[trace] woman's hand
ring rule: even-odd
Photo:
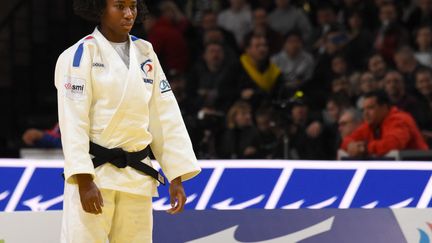
[[[93,181],[91,174],[77,174],[76,177],[78,183],[80,198],[83,210],[88,213],[95,214],[101,214],[103,205],[103,199],[99,189]]]
[[[177,177],[176,179],[172,180],[169,189],[171,208],[166,212],[172,214],[176,214],[181,212],[185,209],[184,208],[186,201],[186,197],[183,186],[181,181],[181,177]]]

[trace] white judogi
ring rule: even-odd
[[[156,158],[169,181],[181,175],[183,181],[192,178],[200,172],[179,108],[154,51],[150,43],[130,35],[129,69],[109,42],[96,28],[94,32],[62,53],[57,62],[55,74],[55,82],[58,92],[59,121],[65,160],[65,200],[75,193],[75,197],[80,197],[76,192],[77,186],[73,174],[91,174],[96,184],[104,193],[114,191],[146,197],[156,196],[158,182],[153,179],[130,167],[120,169],[108,163],[94,169],[89,152],[89,140],[107,148],[119,148],[131,152],[139,151],[150,145]],[[68,210],[74,210],[65,203],[64,234],[75,224],[86,224],[87,218],[98,217],[81,212],[86,217],[68,218]],[[100,242],[82,238],[75,242]],[[65,220],[84,220],[70,223]],[[149,158],[142,161],[151,165]]]

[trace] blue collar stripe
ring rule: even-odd
[[[78,47],[75,53],[73,61],[73,67],[78,67],[80,66],[81,58],[82,60],[83,50],[83,43],[81,43]]]

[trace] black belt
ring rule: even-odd
[[[150,176],[161,183],[161,184],[165,185],[165,179],[160,173],[150,166],[140,161],[148,157],[150,152],[148,147],[140,151],[136,152],[128,152],[118,148],[109,149],[101,146],[90,141],[90,149],[89,153],[95,157],[92,160],[95,168],[106,163],[110,163],[114,165],[119,168],[125,168],[127,165]]]

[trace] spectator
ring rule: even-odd
[[[298,32],[293,31],[288,33],[286,39],[284,47],[282,51],[272,57],[272,62],[276,64],[280,68],[282,72],[284,82],[284,86],[291,90],[297,90],[302,89],[302,86],[311,79],[313,73],[314,65],[314,60],[311,54],[305,51],[303,47],[303,40]]]
[[[200,158],[214,158],[216,157],[215,153],[213,131],[220,129],[220,124],[218,123],[218,119],[213,119],[208,117],[218,113],[212,109],[205,109],[200,106],[199,100],[195,98],[196,96],[189,95],[187,92],[187,84],[184,76],[173,71],[167,72],[167,77],[170,81],[170,85],[178,103],[184,122],[192,142],[194,150]],[[200,109],[205,110],[205,114],[198,116]],[[207,129],[212,126],[213,130]]]
[[[326,108],[323,112],[324,124],[327,125],[331,126],[336,125],[342,112],[346,109],[350,108],[352,105],[349,96],[343,93],[335,93],[329,97],[326,104]]]
[[[269,54],[267,41],[264,36],[256,35],[251,35],[246,37],[245,46],[245,53],[240,58],[241,66],[235,79],[238,83],[240,97],[244,100],[250,101],[254,109],[258,107],[263,101],[271,99],[272,97],[273,88],[281,82],[281,71],[276,65],[269,61]]]
[[[186,18],[182,14],[176,5],[176,4],[171,1],[165,1],[160,4],[161,16],[155,20],[151,16],[145,19],[148,40],[151,42],[155,51],[159,57],[162,65],[167,70],[175,70],[182,73],[187,69],[189,62],[189,51],[186,39],[185,39],[184,35],[189,24]]]
[[[255,116],[256,126],[258,130],[259,143],[257,149],[257,154],[258,158],[267,159],[274,159],[275,155],[278,145],[278,139],[274,131],[274,123],[273,119],[274,115],[270,107],[262,107],[258,109]]]
[[[384,59],[380,54],[377,53],[373,55],[368,59],[368,71],[372,74],[375,79],[380,84],[384,78],[385,74],[386,74],[388,69],[387,64]]]
[[[423,68],[417,71],[416,76],[416,89],[419,95],[419,102],[421,103],[420,107],[422,108],[422,112],[423,118],[421,122],[419,122],[419,126],[422,130],[422,134],[427,141],[430,147],[432,144],[432,74],[430,69]]]
[[[204,11],[202,14],[201,20],[199,24],[195,30],[195,40],[196,44],[192,50],[194,53],[194,57],[198,58],[203,52],[205,44],[208,42],[220,41],[226,48],[234,51],[233,53],[237,55],[238,49],[236,41],[234,35],[229,31],[227,31],[222,28],[218,27],[217,20],[217,14],[212,11]],[[209,37],[205,37],[205,35],[215,35],[215,31],[218,32],[216,35],[222,35],[216,40],[208,40]]]
[[[45,131],[33,128],[27,129],[24,133],[22,137],[22,139],[25,145],[37,148],[60,148],[62,147],[60,134],[60,130],[58,124],[56,124],[53,128],[49,130],[45,130]]]
[[[326,4],[321,6],[317,9],[316,18],[317,26],[314,31],[312,35],[312,39],[311,40],[313,44],[313,48],[314,52],[323,53],[324,51],[323,49],[325,45],[326,39],[327,34],[331,31],[337,31],[341,29],[341,28],[337,22],[337,18],[334,10],[331,5]]]
[[[227,109],[235,97],[235,94],[232,89],[227,89],[225,90],[222,88],[224,84],[230,83],[232,72],[232,66],[228,65],[227,64],[225,57],[224,47],[218,42],[211,42],[206,45],[205,50],[203,55],[190,71],[188,81],[188,96],[196,99],[200,107],[204,107],[208,109],[223,110]]]
[[[386,75],[384,79],[384,89],[392,105],[393,105],[404,111],[408,112],[414,117],[417,122],[421,122],[423,116],[423,112],[419,103],[415,97],[407,93],[405,87],[404,81],[402,76],[399,72],[395,71],[389,71]]]
[[[360,77],[360,83],[359,88],[360,92],[357,99],[356,104],[357,109],[361,109],[363,106],[364,95],[370,92],[378,90],[380,87],[380,85],[373,75],[372,73],[365,71]]]
[[[336,30],[331,30],[326,36],[325,38],[324,45],[322,46],[320,54],[321,56],[328,55],[330,60],[334,57],[338,55],[340,56],[342,52],[343,53],[347,43],[348,43],[348,36],[345,32]]]
[[[379,22],[379,20],[374,8],[372,1],[356,0],[343,0],[343,6],[339,7],[338,17],[338,21],[345,25],[349,25],[350,20],[349,20],[353,13],[357,13],[361,14],[360,18],[364,20],[364,26],[368,29],[372,30],[375,29]]]
[[[356,109],[350,108],[352,109],[347,109],[342,112],[339,119],[338,124],[339,135],[342,140],[346,137],[348,136],[355,130],[359,127],[363,120],[362,117],[361,112],[360,112]]]
[[[186,124],[188,120],[187,117],[191,117],[195,115],[199,106],[196,99],[192,96],[188,96],[186,84],[186,80],[184,75],[173,70],[168,71],[166,75],[168,80],[169,80],[171,89],[174,94]]]
[[[190,20],[194,23],[198,23],[204,21],[204,16],[205,16],[207,12],[211,11],[212,12],[217,12],[221,9],[222,5],[221,0],[188,0],[186,4],[185,5],[185,12],[189,20]]]
[[[335,55],[331,60],[331,68],[333,75],[334,78],[345,76],[349,76],[349,69],[348,64],[344,56],[340,55]]]
[[[336,152],[340,144],[340,139],[338,133],[338,121],[340,116],[343,111],[351,106],[350,98],[346,94],[342,93],[335,93],[329,97],[326,104],[326,108],[323,112],[323,127],[322,136],[324,141],[323,145],[330,159],[336,159]]]
[[[397,10],[395,4],[391,2],[387,2],[380,6],[380,11],[379,15],[381,24],[377,32],[374,46],[376,50],[380,53],[387,62],[393,62],[393,56],[398,48],[404,44],[408,43],[408,35],[405,29],[398,23],[398,19]]]
[[[421,95],[420,97],[427,103],[430,108],[432,108],[432,75],[431,70],[427,69],[423,68],[425,69],[421,69],[416,72],[416,88],[417,92]]]
[[[269,23],[272,28],[280,33],[280,34],[285,35],[290,31],[296,30],[297,31],[301,31],[302,37],[306,42],[310,40],[312,29],[311,23],[306,15],[302,10],[290,5],[290,0],[276,0],[276,9],[273,10],[269,16]]]
[[[291,153],[291,157],[299,159],[327,159],[331,157],[331,155],[327,154],[326,147],[324,146],[325,142],[322,135],[322,124],[311,112],[308,106],[304,100],[300,99],[292,102],[291,111],[291,124],[289,124],[289,133]]]
[[[349,97],[353,96],[352,95],[352,92],[350,84],[348,80],[345,76],[340,76],[342,77],[337,78],[332,81],[332,94],[338,94],[340,93],[348,96]]]
[[[419,64],[415,58],[414,54],[412,50],[409,46],[403,46],[395,53],[394,60],[397,69],[403,76],[405,82],[405,86],[408,92],[412,93],[412,95],[415,91],[415,74],[417,70],[423,67],[423,66]]]
[[[346,48],[346,56],[351,57],[348,61],[351,67],[355,69],[361,69],[365,68],[365,64],[364,60],[369,56],[372,49],[373,43],[373,37],[370,31],[369,31],[363,27],[363,18],[360,12],[352,12],[348,17],[348,31],[349,41]]]
[[[343,32],[337,31],[332,30],[326,34],[324,45],[321,49],[322,53],[317,56],[316,67],[312,81],[310,84],[313,87],[308,87],[309,91],[312,90],[321,90],[318,93],[313,95],[313,96],[317,97],[324,92],[326,94],[330,93],[333,79],[337,78],[334,73],[332,69],[332,61],[334,57],[342,55],[346,44],[347,44],[348,39],[347,35]],[[324,101],[316,101],[322,103]],[[337,67],[343,67],[342,65]]]
[[[223,29],[219,28],[211,28],[213,29],[209,29],[204,32],[203,37],[202,43],[200,43],[200,46],[203,46],[203,50],[200,52],[200,56],[202,55],[204,51],[204,47],[209,43],[219,43],[224,46],[225,60],[225,64],[228,65],[232,65],[238,62],[238,55],[237,50],[235,45],[230,45],[229,43],[229,39],[227,39],[227,35],[225,35]]]
[[[253,25],[252,30],[251,32],[256,35],[264,35],[269,42],[269,51],[271,55],[272,55],[280,51],[282,47],[283,43],[283,36],[271,28],[268,23],[267,11],[263,8],[258,8],[253,11]]]
[[[365,121],[350,135],[346,136],[343,141],[341,148],[348,152],[351,157],[372,156],[382,156],[393,150],[403,150],[407,149],[414,150],[427,150],[428,147],[423,138],[413,119],[409,114],[399,110],[398,108],[391,106],[390,101],[384,91],[375,91],[365,95],[363,111]]]
[[[245,159],[256,158],[260,141],[259,142],[258,132],[252,121],[252,111],[250,105],[243,101],[237,101],[229,110],[227,116],[227,129],[223,135],[219,147],[219,153],[222,159]]]
[[[230,0],[230,8],[223,11],[219,14],[218,19],[218,25],[228,31],[234,34],[235,38],[239,47],[243,47],[243,43],[244,37],[247,33],[251,31],[252,27],[252,14],[250,8],[245,0]]]
[[[415,55],[416,60],[422,65],[432,68],[432,31],[430,26],[421,26],[416,32],[416,43],[418,48],[414,55]]]
[[[430,0],[415,0],[417,1],[413,1],[416,5],[414,10],[411,12],[407,18],[406,25],[408,29],[412,30],[416,29],[420,26],[423,25],[432,25],[432,16],[431,18],[432,10],[432,1]]]
[[[203,31],[211,29],[218,27],[217,24],[217,15],[215,12],[211,11],[204,11],[203,14],[199,23],[199,28]]]

